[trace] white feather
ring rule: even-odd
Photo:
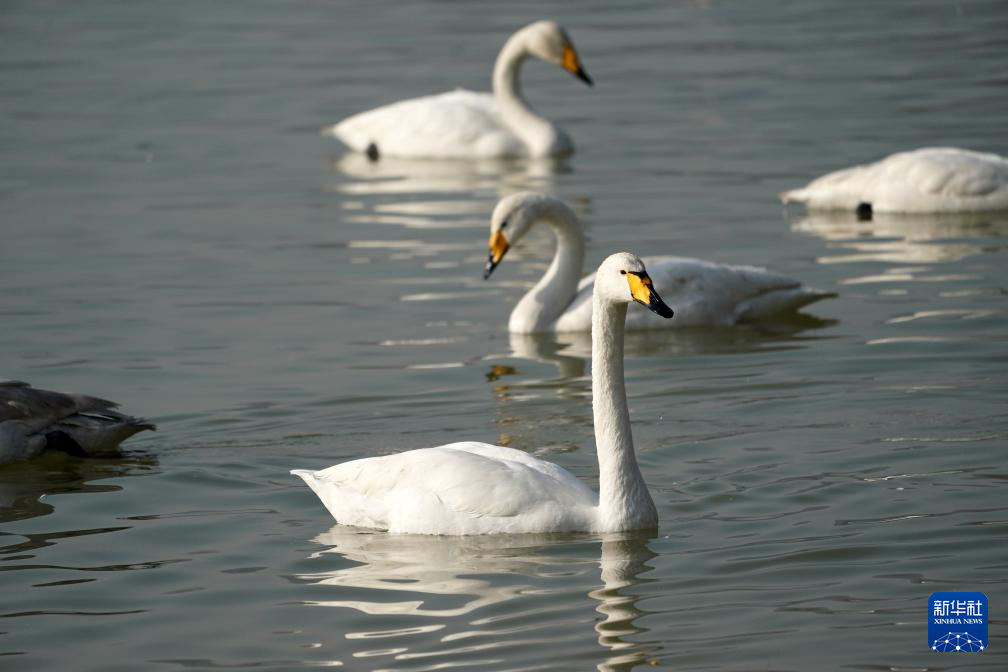
[[[573,143],[563,130],[534,112],[523,99],[519,86],[520,66],[528,56],[534,56],[559,65],[588,81],[573,50],[573,45],[565,31],[555,22],[539,21],[519,30],[504,45],[495,63],[492,94],[460,90],[401,101],[357,114],[323,130],[324,134],[337,138],[354,151],[391,157],[448,159],[529,156],[537,157],[565,155],[573,152]],[[574,60],[564,58],[568,49]]]
[[[394,533],[411,532],[454,535],[499,532],[584,528],[590,519],[591,509],[597,506],[597,495],[562,468],[518,450],[476,442],[462,442],[390,455],[356,460],[315,472],[293,471],[313,489],[336,520],[348,524],[387,530]]]
[[[646,274],[643,263],[634,255],[620,253],[605,260],[599,270],[593,298],[595,302],[592,353],[592,389],[596,447],[600,466],[598,495],[561,467],[518,450],[476,442],[463,442],[346,462],[319,471],[291,470],[306,482],[338,523],[403,533],[450,535],[576,531],[609,532],[656,527],[658,514],[637,465],[632,442],[623,377],[623,322],[631,292],[625,273]]]
[[[449,159],[454,158],[482,158],[520,156],[526,153],[524,144],[504,126],[492,94],[460,90],[402,101],[357,114],[323,131],[339,140],[355,151],[365,153],[373,142],[382,156]]]
[[[630,309],[625,326],[629,330],[707,326],[729,326],[791,311],[836,294],[807,287],[796,280],[755,266],[722,264],[693,258],[665,256],[643,258],[655,286],[675,313],[674,319],[665,320],[650,311]],[[491,219],[491,235],[501,231],[511,245],[523,237],[532,226],[540,222],[548,223],[558,239],[556,251],[550,267],[541,279],[515,306],[509,320],[509,332],[518,333],[586,331],[591,328],[593,274],[580,278],[585,254],[585,238],[582,226],[574,213],[560,199],[533,192],[524,192],[507,196],[497,204]]]
[[[805,187],[781,193],[783,203],[794,202],[805,203],[809,209],[828,210],[854,210],[862,204],[869,204],[874,212],[903,212],[907,213],[984,211],[1008,209],[1008,160],[998,155],[954,148],[924,148],[893,154],[877,162],[836,171],[815,179]]]

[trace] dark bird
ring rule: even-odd
[[[0,381],[0,465],[34,457],[45,451],[58,451],[81,457],[117,455],[120,443],[140,431],[156,429],[155,425],[141,418],[126,415],[116,410],[118,403],[87,395],[69,394],[34,388],[22,381]]]

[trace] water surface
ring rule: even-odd
[[[0,14],[0,145],[2,374],[44,387],[104,395],[157,422],[160,430],[133,438],[123,459],[82,461],[56,456],[0,469],[1,652],[10,669],[294,669],[332,665],[354,670],[504,669],[852,670],[1000,669],[1008,636],[1005,488],[1007,217],[879,217],[872,222],[783,211],[774,195],[823,172],[920,145],[953,145],[1006,153],[1008,9],[1001,1],[822,2],[528,3],[471,7],[457,3],[9,2]],[[556,461],[595,484],[586,343],[578,338],[510,338],[504,329],[510,308],[547,265],[552,249],[545,232],[513,250],[489,283],[481,279],[490,210],[500,196],[522,188],[547,189],[572,203],[590,230],[589,264],[619,249],[761,264],[840,294],[799,319],[741,328],[631,335],[627,343],[627,383],[638,454],[662,519],[656,535],[510,537],[469,539],[395,538],[337,527],[289,470],[465,439],[504,443]],[[563,162],[367,163],[317,134],[321,126],[380,103],[458,86],[486,89],[495,51],[514,28],[547,15],[567,25],[597,86],[590,88],[542,62],[524,69],[528,99],[570,131],[580,151]],[[993,608],[990,648],[979,656],[940,656],[927,649],[926,596],[938,590],[982,590]]]

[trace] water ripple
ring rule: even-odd
[[[575,646],[585,625],[594,630],[599,644],[627,660],[644,661],[646,650],[624,639],[643,631],[633,622],[644,613],[637,608],[633,592],[653,555],[646,537],[619,536],[601,541],[601,558],[582,555],[583,541],[576,535],[533,536],[459,538],[394,536],[357,532],[336,526],[316,540],[329,546],[314,557],[336,556],[355,563],[351,566],[323,572],[298,574],[299,582],[345,596],[339,599],[306,599],[305,605],[347,609],[382,618],[418,617],[433,621],[422,625],[354,631],[344,635],[348,641],[389,640],[388,646],[356,650],[352,656],[406,661],[438,659],[438,666],[455,664],[450,659],[458,656],[460,665],[491,665],[496,669],[515,652],[535,646],[544,623],[570,632],[570,644]],[[592,587],[583,595],[594,600],[603,619],[593,624],[558,590],[536,586],[537,577],[566,582],[582,580],[593,574],[601,569],[602,588]],[[426,637],[423,651],[415,636],[441,631],[437,647]],[[504,606],[518,600],[522,604],[519,610]],[[550,636],[559,646],[567,637]],[[367,599],[352,597],[363,591]]]

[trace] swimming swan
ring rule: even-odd
[[[515,449],[474,442],[462,442],[342,463],[320,471],[291,470],[308,484],[339,523],[403,533],[452,535],[575,531],[606,532],[656,528],[657,512],[637,464],[632,441],[623,370],[623,334],[628,302],[637,301],[667,319],[674,313],[659,297],[641,259],[631,253],[617,253],[607,258],[598,269],[593,298],[595,305],[592,329],[592,401],[599,468],[600,493],[594,492],[565,469]]]
[[[31,458],[45,451],[59,451],[82,457],[116,454],[120,442],[143,430],[154,430],[155,426],[145,420],[126,415],[114,410],[117,404],[107,400],[83,395],[69,394],[34,388],[27,383],[16,381],[0,381],[0,464]]]
[[[449,159],[527,156],[538,157],[566,155],[574,151],[573,143],[564,131],[532,110],[520,94],[519,73],[522,64],[529,55],[557,64],[591,86],[592,81],[583,68],[572,41],[562,27],[551,21],[539,21],[520,29],[507,40],[497,58],[493,73],[493,94],[460,90],[401,101],[357,114],[323,130],[323,134],[335,137],[355,151],[365,153],[372,159],[384,156]]]
[[[508,330],[513,333],[586,331],[592,326],[592,288],[594,275],[581,276],[585,252],[585,235],[574,212],[559,199],[535,192],[522,192],[503,198],[492,213],[489,257],[483,277],[488,278],[507,252],[532,226],[541,221],[549,224],[558,239],[554,259],[543,277],[517,304],[510,315]],[[644,257],[645,261],[656,284],[661,287],[666,300],[676,311],[676,319],[669,323],[641,310],[628,315],[626,329],[647,329],[692,326],[728,326],[796,309],[835,294],[805,287],[795,280],[752,266],[733,266],[684,257]]]
[[[983,211],[1008,209],[1008,160],[998,155],[955,148],[937,147],[896,153],[874,163],[852,167],[821,176],[802,188],[784,192],[780,196],[783,203],[794,202],[805,203],[810,210],[856,210],[861,218],[869,218],[872,212],[910,213]]]

